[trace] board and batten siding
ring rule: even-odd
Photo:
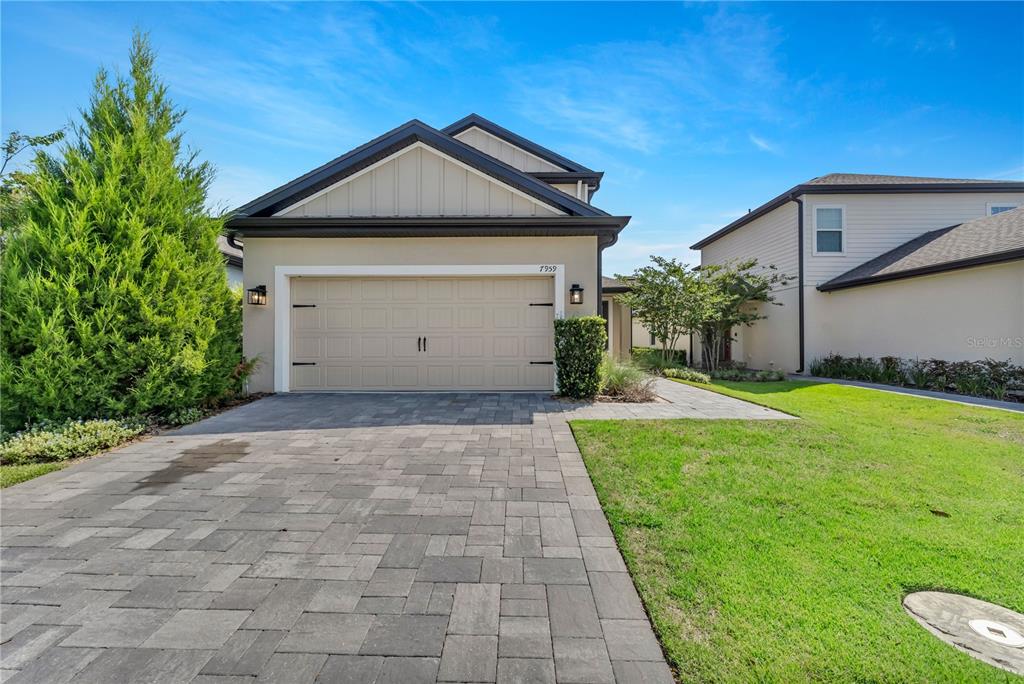
[[[415,144],[317,194],[279,212],[277,216],[292,217],[383,217],[406,216],[552,216],[564,213],[460,163],[422,144]]]
[[[790,202],[758,218],[701,249],[701,265],[718,264],[756,258],[761,266],[773,265],[791,280],[785,285],[777,286],[774,292],[776,304],[757,305],[756,311],[767,317],[734,331],[735,338],[732,347],[732,359],[758,369],[780,368],[793,371],[799,364],[798,288],[796,279],[798,272],[798,211],[796,203]],[[699,359],[699,341],[694,339],[694,350]]]
[[[905,194],[823,195],[804,195],[805,225],[805,285],[813,288],[926,232],[952,226],[965,221],[986,216],[989,203],[1009,202],[1024,205],[1024,193],[909,193]],[[841,255],[814,255],[814,215],[815,205],[843,206],[845,210],[845,253]],[[734,235],[743,233],[750,226],[739,229]]]
[[[476,127],[471,127],[456,135],[456,139],[489,155],[521,171],[532,173],[537,172],[563,172],[567,170]]]

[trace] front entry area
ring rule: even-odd
[[[484,391],[511,390],[550,391],[554,383],[553,348],[554,288],[553,277],[509,276],[476,277],[291,277],[290,388],[296,391],[440,391],[451,390]]]

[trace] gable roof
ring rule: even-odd
[[[1024,192],[1024,182],[1010,181],[956,179],[868,174],[830,173],[797,185],[692,245],[690,249],[701,249],[709,244],[802,195],[809,194],[886,194],[909,193],[976,192]]]
[[[925,233],[817,287],[819,291],[825,292],[915,276],[931,274],[975,266],[1024,259],[1024,207]]]
[[[418,141],[454,158],[493,178],[541,201],[559,208],[571,216],[590,217],[607,217],[607,213],[556,189],[529,174],[520,171],[418,120],[413,119],[375,139],[285,184],[238,208],[228,223],[228,227],[239,220],[254,217],[268,217],[280,210],[342,180],[346,177]]]
[[[453,137],[470,128],[476,127],[551,163],[561,167],[567,172],[600,176],[596,172],[551,150],[529,140],[475,113],[472,113],[441,130],[445,134]]]

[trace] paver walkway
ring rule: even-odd
[[[2,498],[2,679],[11,682],[196,682],[226,684],[245,682],[671,682],[671,676],[600,508],[566,419],[588,411],[537,394],[283,395],[260,400],[170,434],[152,438],[4,491]]]

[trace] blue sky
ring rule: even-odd
[[[633,215],[633,221],[605,258],[606,273],[630,271],[653,252],[697,262],[687,245],[796,183],[833,171],[1011,179],[1024,178],[1024,3],[995,3],[532,4],[34,3],[2,3],[2,129],[39,133],[62,126],[86,101],[98,66],[124,68],[132,27],[147,29],[159,54],[158,66],[176,102],[187,109],[187,140],[219,169],[212,201],[232,208],[414,117],[439,128],[474,111],[607,175],[594,203],[611,213]]]

